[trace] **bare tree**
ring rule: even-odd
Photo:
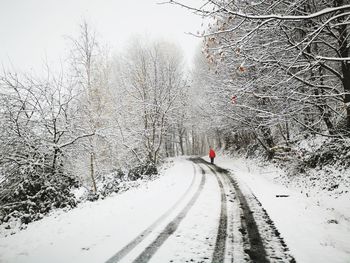
[[[125,139],[126,135],[129,139],[135,142],[130,144],[134,150],[140,152],[141,159],[154,165],[158,163],[165,137],[170,130],[171,120],[172,115],[178,106],[177,101],[186,84],[184,80],[181,61],[178,50],[175,46],[162,42],[151,44],[142,43],[136,40],[128,50],[128,54],[122,64],[122,72],[118,72],[120,78],[122,78],[123,96],[122,106],[123,122],[122,126]]]
[[[77,38],[69,37],[73,46],[70,57],[73,75],[75,78],[81,91],[80,98],[80,108],[81,126],[95,136],[88,137],[88,144],[82,145],[89,153],[89,172],[93,190],[95,192],[97,191],[96,182],[97,163],[108,155],[106,152],[110,142],[108,140],[103,131],[108,130],[109,124],[109,120],[112,116],[112,104],[109,86],[109,79],[110,69],[108,52],[104,51],[100,46],[97,40],[96,34],[87,22],[83,21],[80,25],[80,30]]]

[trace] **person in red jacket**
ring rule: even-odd
[[[215,152],[212,148],[211,146],[209,152],[209,157],[211,161],[211,164],[214,164],[214,159],[216,156]]]

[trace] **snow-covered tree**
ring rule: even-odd
[[[208,18],[209,23],[207,29],[200,35],[204,40],[204,52],[211,74],[206,74],[207,91],[211,96],[207,103],[213,102],[211,106],[222,118],[218,118],[217,127],[222,123],[227,123],[226,133],[236,134],[243,131],[247,134],[251,133],[272,156],[276,144],[284,143],[288,145],[292,133],[319,134],[330,137],[341,137],[349,133],[349,88],[347,83],[348,73],[348,33],[349,5],[343,1],[318,1],[298,0],[285,2],[267,1],[260,2],[242,1],[211,1],[197,9],[172,0],[170,3],[181,5]]]
[[[121,98],[120,103],[122,103],[119,113],[119,122],[123,139],[139,162],[146,162],[153,165],[157,164],[162,153],[164,141],[167,135],[171,134],[176,122],[174,119],[180,117],[175,113],[182,108],[179,102],[186,86],[181,55],[179,49],[174,45],[164,42],[147,43],[140,40],[135,40],[130,46],[125,56],[118,61],[117,82],[120,87],[119,94]]]
[[[113,128],[114,101],[113,103],[110,87],[110,78],[111,68],[109,56],[109,52],[100,45],[97,39],[96,33],[85,20],[80,25],[79,34],[76,38],[70,37],[69,39],[72,44],[70,59],[72,75],[76,82],[77,87],[80,91],[79,98],[79,113],[80,121],[76,124],[78,129],[83,129],[89,133],[94,134],[79,144],[79,162],[75,161],[72,165],[72,169],[81,174],[83,180],[88,179],[85,175],[89,174],[90,179],[93,191],[97,192],[96,181],[96,177],[101,174],[101,170],[107,171],[114,169],[113,154],[114,150],[111,142],[116,138],[109,137],[114,134]]]
[[[2,220],[8,220],[13,211],[26,222],[36,219],[54,207],[74,206],[75,204],[69,189],[76,184],[74,176],[64,170],[64,166],[66,155],[70,146],[91,135],[80,131],[76,131],[72,129],[76,116],[76,98],[73,83],[63,78],[64,74],[55,75],[48,72],[47,77],[43,79],[27,75],[21,75],[9,72],[4,72],[0,80],[1,90],[1,147],[0,169],[1,173],[0,196],[2,210],[0,211]]]

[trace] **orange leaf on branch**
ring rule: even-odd
[[[245,72],[246,70],[246,68],[242,66],[239,66],[238,69],[240,72]]]

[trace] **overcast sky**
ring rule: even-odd
[[[95,28],[100,39],[114,50],[121,50],[128,42],[131,37],[139,34],[153,38],[160,38],[178,43],[182,48],[187,59],[190,60],[200,40],[184,32],[197,32],[201,27],[201,18],[180,7],[169,5],[159,5],[160,0],[0,0],[0,63],[7,68],[12,64],[15,69],[26,70],[32,69],[39,70],[45,58],[51,63],[55,63],[65,56],[69,45],[64,36],[76,36],[79,24],[84,18]],[[183,2],[198,6],[203,1],[199,0],[184,0]]]

